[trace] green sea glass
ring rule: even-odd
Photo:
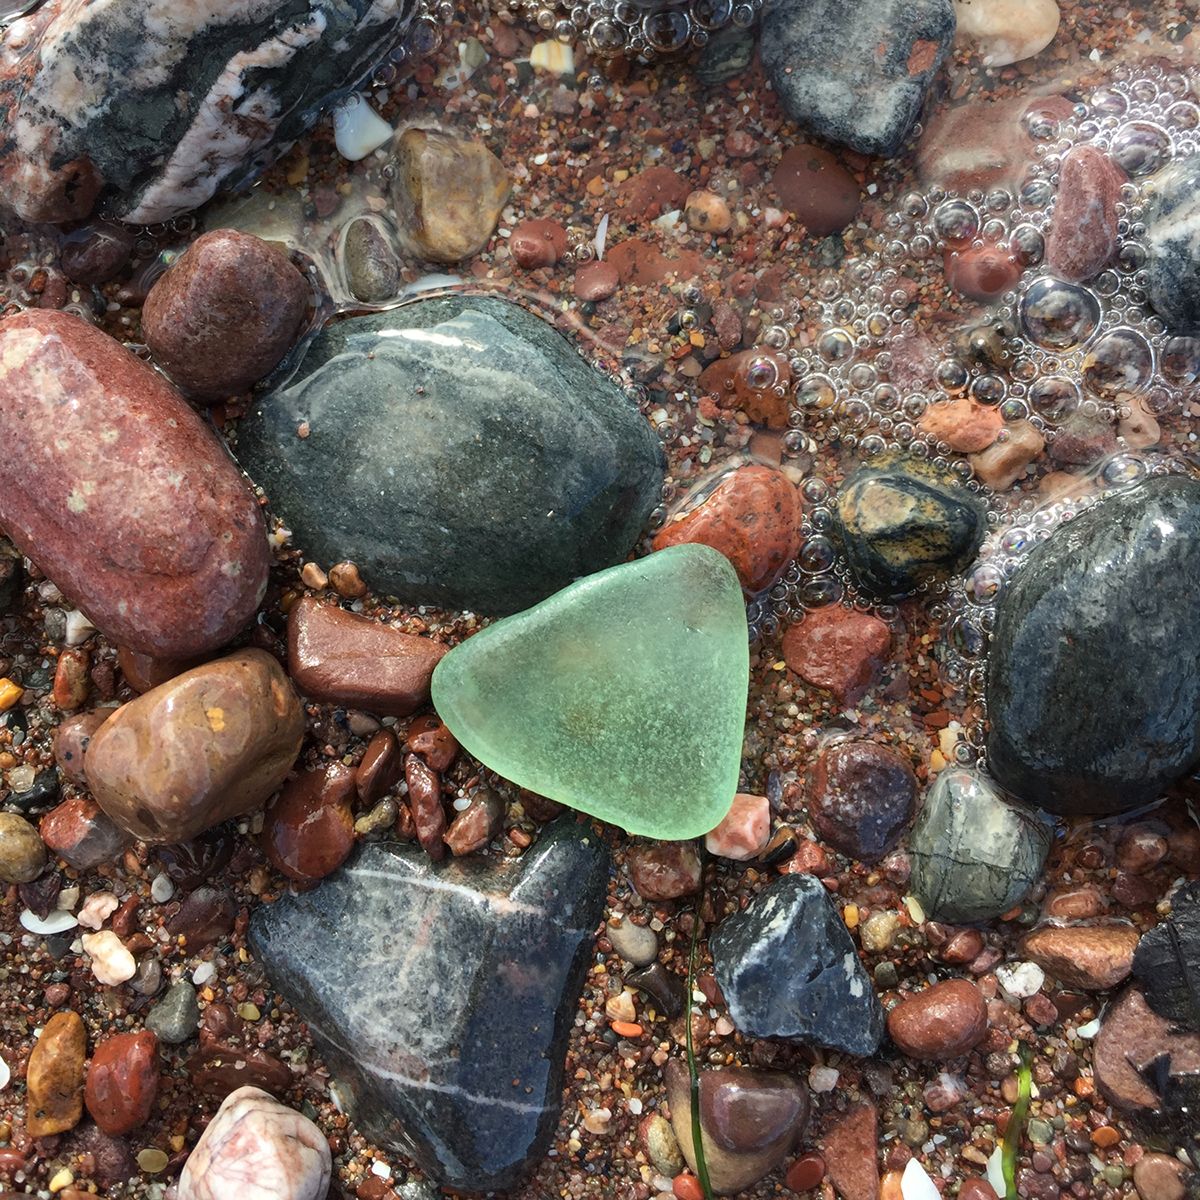
[[[736,574],[723,555],[706,546],[687,543],[585,577],[524,612],[499,620],[446,654],[435,670],[431,689],[437,712],[463,746],[485,765],[513,783],[635,833],[661,839],[692,839],[715,827],[728,812],[737,789],[748,689],[748,632],[742,592]]]

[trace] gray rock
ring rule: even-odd
[[[658,952],[658,938],[654,931],[646,926],[637,925],[627,919],[618,923],[609,923],[606,930],[607,936],[615,951],[627,962],[636,967],[646,966],[656,960]]]
[[[745,1036],[783,1039],[842,1050],[861,1057],[875,1053],[883,1036],[884,1014],[843,920],[823,885],[812,876],[796,874],[777,878],[755,896],[745,910],[726,918],[710,937],[715,976],[727,1003],[732,1022]]]
[[[1176,330],[1189,331],[1200,328],[1200,155],[1180,160],[1155,175],[1144,184],[1148,199],[1145,207],[1147,294],[1152,305],[1162,318]]]
[[[1194,600],[1200,587],[1200,483],[1185,477],[1158,477],[1110,497],[1063,526],[1033,550],[1015,578],[1000,592],[988,671],[987,706],[991,727],[987,748],[989,770],[1002,787],[1023,801],[1062,815],[1112,813],[1132,810],[1154,799],[1200,761],[1200,608]]]
[[[700,54],[694,69],[695,76],[702,83],[710,86],[723,83],[745,71],[753,60],[756,41],[754,33],[748,30],[733,27],[722,30],[711,37]]]
[[[538,842],[519,860],[460,859],[436,864],[414,847],[368,842],[346,866],[313,890],[256,909],[250,924],[250,942],[276,988],[296,1007],[324,1056],[360,1131],[389,1150],[413,1157],[426,1173],[448,1188],[472,1192],[512,1188],[550,1145],[559,1112],[566,1045],[605,897],[610,855],[588,826],[564,818],[544,829]]]
[[[145,1027],[156,1033],[160,1040],[166,1044],[177,1045],[185,1042],[195,1034],[199,1027],[200,1015],[195,988],[185,979],[172,984],[161,1000],[148,1013],[145,1020]]]
[[[866,154],[896,155],[919,116],[927,92],[953,41],[956,21],[951,0],[873,0],[869,3],[848,3],[844,0],[775,0],[764,9],[760,46],[762,64],[786,113],[809,131]]]
[[[349,224],[344,235],[341,254],[348,284],[353,295],[365,303],[377,303],[394,298],[401,290],[400,263],[392,244],[380,224],[371,218],[357,217]]]
[[[293,379],[257,403],[241,424],[236,452],[242,465],[264,492],[307,556],[327,565],[350,558],[371,586],[407,602],[500,615],[529,607],[572,581],[625,559],[660,495],[663,468],[660,448],[647,422],[613,382],[591,366],[547,323],[505,300],[460,296],[420,300],[386,313],[346,320],[329,327],[309,346]],[[309,426],[306,438],[296,436],[302,422]]]
[[[397,43],[417,4],[412,0],[215,0],[200,7],[171,0],[112,0],[89,4],[50,0],[27,19],[25,45],[20,51],[0,44],[0,112],[8,115],[0,133],[0,197],[25,220],[59,222],[85,217],[97,205],[132,225],[161,222],[201,205],[223,185],[251,175],[313,124],[331,97],[360,83]]]
[[[995,918],[1021,901],[1040,878],[1053,834],[1048,824],[1023,807],[1008,802],[987,778],[966,769],[951,768],[941,771],[928,792],[910,838],[911,888],[929,918],[950,922],[975,922]]]

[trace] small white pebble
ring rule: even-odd
[[[1100,1029],[1100,1020],[1097,1018],[1078,1028],[1077,1033],[1078,1037],[1085,1040],[1090,1040],[1096,1036]]]
[[[153,880],[151,886],[151,895],[153,900],[159,903],[163,903],[171,899],[175,891],[174,885],[169,876],[161,872]]]
[[[904,898],[904,903],[914,923],[920,925],[924,923],[926,919],[926,915],[921,905],[915,896],[909,895]]]
[[[717,1020],[714,1026],[715,1032],[720,1036],[729,1036],[734,1032],[735,1027],[732,1021],[726,1016],[722,1014]]]
[[[627,1102],[627,1106],[628,1110],[632,1115],[637,1116],[641,1114],[643,1110],[643,1104],[640,1098],[636,1097],[630,1097]]]
[[[388,1179],[392,1176],[391,1168],[385,1163],[379,1160],[374,1160],[371,1167],[371,1173],[379,1178]]]
[[[75,917],[71,913],[62,911],[52,911],[44,919],[39,917],[30,910],[26,908],[21,914],[19,919],[22,926],[28,931],[35,934],[46,936],[63,933],[76,927],[78,923]]]
[[[68,610],[66,614],[65,631],[65,641],[68,646],[76,646],[82,644],[96,631],[95,627],[85,615],[77,610]]]
[[[73,912],[80,899],[81,891],[79,884],[61,889],[55,907],[59,910],[65,912]]]
[[[815,1065],[810,1069],[808,1079],[809,1085],[812,1091],[818,1093],[827,1093],[833,1090],[836,1086],[840,1077],[840,1072],[836,1069],[825,1066]]]
[[[84,951],[91,957],[93,974],[101,984],[113,986],[127,981],[136,975],[136,961],[115,933],[109,929],[98,933],[83,935],[82,942]]]
[[[587,1113],[582,1122],[584,1129],[593,1134],[603,1134],[608,1131],[612,1115],[611,1111],[607,1108],[596,1108]]]
[[[78,925],[91,930],[99,930],[107,919],[119,906],[119,900],[113,893],[102,891],[91,894],[84,903],[78,914]]]
[[[390,140],[394,132],[391,126],[373,110],[362,96],[354,96],[334,110],[335,145],[342,157],[352,162],[359,161]]]
[[[575,64],[573,48],[569,45],[554,40],[538,42],[532,48],[529,59],[531,67],[560,75],[573,73]]]
[[[1006,1194],[1007,1185],[1005,1180],[1003,1166],[1003,1143],[998,1143],[988,1159],[986,1167],[986,1178],[999,1197]]]
[[[1005,963],[996,970],[997,981],[1006,993],[1017,999],[1024,999],[1035,995],[1041,988],[1045,979],[1044,971],[1036,964],[1031,962]]]
[[[902,1174],[900,1184],[903,1200],[941,1200],[941,1194],[926,1171],[920,1164],[916,1158],[909,1160]]]
[[[216,976],[216,970],[214,965],[210,961],[199,965],[193,973],[193,983],[199,986],[203,985],[211,981]]]
[[[0,1056],[0,1091],[7,1087],[11,1077],[10,1069],[4,1059]]]

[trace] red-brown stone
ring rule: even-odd
[[[896,845],[907,825],[915,804],[918,783],[910,763],[890,747],[862,739],[838,742],[821,753],[817,761],[808,813],[813,828],[822,839],[846,855],[866,863],[875,862]]]
[[[70,781],[81,785],[85,783],[84,756],[92,737],[115,709],[94,709],[65,718],[55,729],[53,737],[53,750],[56,763],[62,772]]]
[[[76,870],[89,870],[97,866],[115,861],[133,839],[113,822],[90,797],[74,797],[63,802],[42,817],[39,826],[39,833],[47,848]]]
[[[857,181],[832,153],[819,147],[808,145],[796,145],[785,151],[774,173],[772,185],[782,207],[796,216],[813,237],[823,237],[841,231],[855,219],[860,206],[860,193]]]
[[[700,886],[702,870],[698,852],[693,842],[658,842],[650,844],[633,846],[628,852],[626,862],[634,888],[645,901],[671,900],[696,893]]]
[[[511,255],[518,265],[526,270],[552,266],[561,259],[566,250],[567,240],[566,230],[560,222],[544,218],[523,220],[513,229],[508,243]]]
[[[743,411],[752,423],[763,425],[770,429],[784,429],[788,425],[790,410],[787,394],[791,379],[791,367],[787,359],[777,352],[755,348],[718,360],[708,366],[699,377],[700,387],[717,398],[719,406]]]
[[[359,800],[363,805],[370,806],[384,796],[399,780],[402,774],[402,761],[399,745],[395,735],[391,730],[386,728],[378,731],[371,739],[355,771],[355,785]]]
[[[843,1200],[878,1200],[880,1177],[878,1159],[878,1115],[875,1105],[868,1100],[852,1107],[827,1130],[821,1144],[827,1175]]]
[[[260,842],[268,860],[280,871],[297,882],[313,883],[330,874],[346,860],[354,845],[354,827],[351,804],[355,791],[355,771],[339,762],[335,762],[326,768],[306,771],[288,782],[266,815]]]
[[[114,1035],[100,1042],[95,1048],[86,1081],[84,1099],[88,1112],[104,1132],[113,1136],[125,1135],[145,1124],[152,1114],[160,1079],[157,1036],[148,1030]]]
[[[126,646],[120,646],[118,650],[118,665],[126,681],[135,692],[144,693],[172,679],[200,663],[200,658],[177,659],[156,657],[142,653]]]
[[[914,1059],[941,1061],[960,1057],[979,1044],[988,1031],[987,1007],[979,988],[968,979],[952,979],[935,984],[917,993],[908,995],[887,1014],[888,1033],[902,1052]]]
[[[1045,251],[1046,264],[1060,277],[1076,282],[1086,280],[1099,273],[1110,261],[1117,247],[1120,191],[1128,177],[1107,154],[1091,145],[1084,144],[1075,147],[1064,156],[1059,172],[1059,185]]]
[[[620,283],[620,273],[611,261],[593,261],[582,265],[576,270],[574,278],[574,290],[577,297],[584,301],[597,301],[606,299],[614,294]]]
[[[812,610],[798,623],[789,628],[783,637],[782,652],[788,667],[813,686],[831,691],[841,704],[854,705],[878,678],[879,669],[891,646],[891,634],[886,624],[877,617],[835,605]]]
[[[408,754],[405,760],[405,777],[409,795],[409,801],[418,841],[430,858],[437,861],[444,857],[446,848],[444,837],[446,829],[446,818],[442,800],[442,790],[440,778],[417,754]]]
[[[458,754],[459,744],[447,726],[435,714],[424,714],[413,719],[408,729],[404,745],[406,749],[420,756],[433,772],[440,773],[449,769]]]
[[[944,262],[947,283],[952,289],[969,298],[982,301],[992,300],[1014,287],[1020,277],[1022,268],[1015,256],[1005,247],[992,243],[984,243],[961,252],[947,249]]]

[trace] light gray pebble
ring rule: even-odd
[[[618,924],[614,923],[607,925],[607,936],[615,951],[625,960],[634,966],[644,966],[656,961],[658,950],[658,937],[649,927],[634,924],[627,919]]]

